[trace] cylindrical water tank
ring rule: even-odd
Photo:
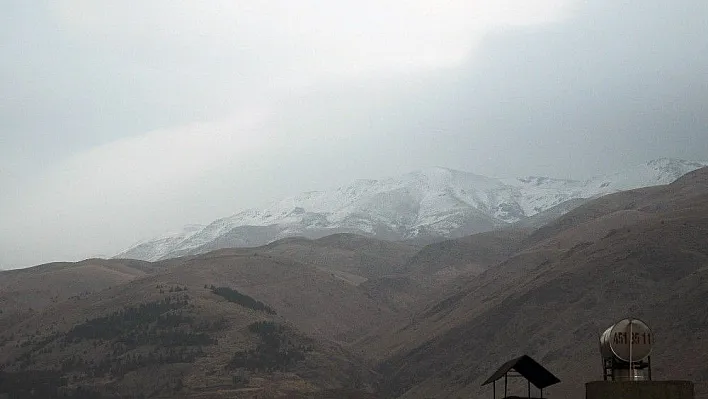
[[[640,369],[636,368],[618,368],[612,370],[612,381],[644,381],[649,380],[647,368]]]
[[[628,318],[620,321],[611,326],[601,335],[600,340],[601,353],[603,358],[608,358],[612,357],[628,363],[637,362],[645,359],[651,354],[653,337],[650,329],[642,320]]]

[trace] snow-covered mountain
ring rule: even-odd
[[[335,233],[348,232],[392,240],[417,240],[426,241],[450,237],[457,237],[495,229],[524,220],[550,209],[563,209],[562,204],[578,204],[577,199],[592,198],[622,190],[670,183],[686,173],[704,166],[708,166],[708,162],[694,162],[662,158],[612,175],[602,176],[585,181],[565,180],[546,177],[531,177],[515,179],[497,179],[445,168],[433,168],[409,173],[399,177],[379,180],[358,180],[347,186],[331,191],[308,192],[277,202],[260,209],[251,209],[215,221],[206,226],[189,225],[183,231],[172,233],[137,244],[115,257],[154,260],[205,252],[219,248],[257,246],[290,236],[301,236],[316,238]]]

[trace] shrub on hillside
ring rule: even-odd
[[[296,341],[288,333],[288,329],[281,325],[270,321],[259,321],[248,326],[249,332],[258,335],[261,341],[254,349],[236,352],[227,367],[231,369],[243,369],[251,371],[273,372],[274,371],[287,371],[296,363],[305,359],[305,353],[312,350],[310,347]]]
[[[236,303],[240,305],[257,311],[261,311],[272,315],[276,314],[275,310],[262,302],[228,287],[212,287],[212,292],[224,298],[230,302]]]

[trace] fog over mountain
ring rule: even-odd
[[[221,248],[258,246],[287,237],[300,236],[315,238],[342,232],[359,234],[388,240],[426,242],[458,237],[508,227],[518,222],[529,224],[531,217],[553,209],[552,216],[556,217],[580,205],[582,201],[619,191],[649,186],[668,184],[689,172],[708,165],[708,162],[695,162],[667,159],[659,159],[620,172],[583,181],[567,180],[536,176],[514,179],[497,179],[444,168],[432,168],[409,173],[398,177],[378,180],[358,180],[347,186],[330,191],[315,191],[288,198],[259,209],[251,209],[215,221],[206,226],[188,225],[181,230],[138,243],[115,257],[154,261],[177,256],[202,253]]]
[[[312,190],[330,190],[361,178],[383,178],[439,166],[503,179],[532,175],[584,181],[663,157],[690,160],[708,160],[708,26],[705,22],[708,4],[703,0],[621,2],[568,0],[390,1],[217,2],[213,3],[131,0],[116,2],[69,0],[38,2],[10,0],[0,4],[0,266],[8,268],[115,253],[135,243],[191,223],[208,224],[218,218]]]
[[[587,382],[603,379],[600,361],[635,379],[634,330],[606,329],[623,318],[638,318],[650,325],[649,383],[670,380],[692,381],[696,399],[708,399],[708,19],[708,0],[386,0],[208,1],[172,0],[0,0],[0,398],[409,399],[485,398],[492,388],[482,383],[503,363],[527,354],[560,379],[539,396],[551,398],[582,398]],[[597,345],[603,331],[630,350],[629,365]],[[521,379],[511,379],[507,396],[534,390]]]
[[[582,398],[586,382],[602,380],[597,336],[615,321],[630,316],[646,321],[652,330],[652,380],[687,380],[694,383],[695,399],[708,399],[708,310],[708,166],[688,173],[669,184],[617,192],[591,200],[538,228],[512,228],[476,234],[422,246],[350,234],[336,234],[317,239],[285,238],[262,247],[230,248],[155,262],[126,259],[91,259],[79,262],[58,262],[0,273],[0,396],[56,398],[108,398],[172,397],[210,399],[301,398],[402,399],[488,397],[491,387],[481,385],[501,363],[527,353],[561,380],[544,391],[544,398]],[[637,169],[659,178],[688,164],[664,159]],[[459,172],[438,169],[406,175],[400,180],[442,182]],[[526,391],[525,380],[511,379],[510,393]],[[643,174],[617,174],[631,182]],[[476,175],[457,182],[489,180]],[[609,186],[624,179],[601,180]],[[523,179],[535,185],[545,179]]]

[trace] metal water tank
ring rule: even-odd
[[[643,381],[650,380],[648,370],[648,368],[618,368],[612,370],[611,376],[613,381]]]
[[[606,359],[613,357],[618,360],[629,363],[638,362],[644,360],[651,354],[653,337],[650,328],[642,321],[638,319],[628,318],[620,321],[609,327],[600,337],[600,346],[602,357]]]

